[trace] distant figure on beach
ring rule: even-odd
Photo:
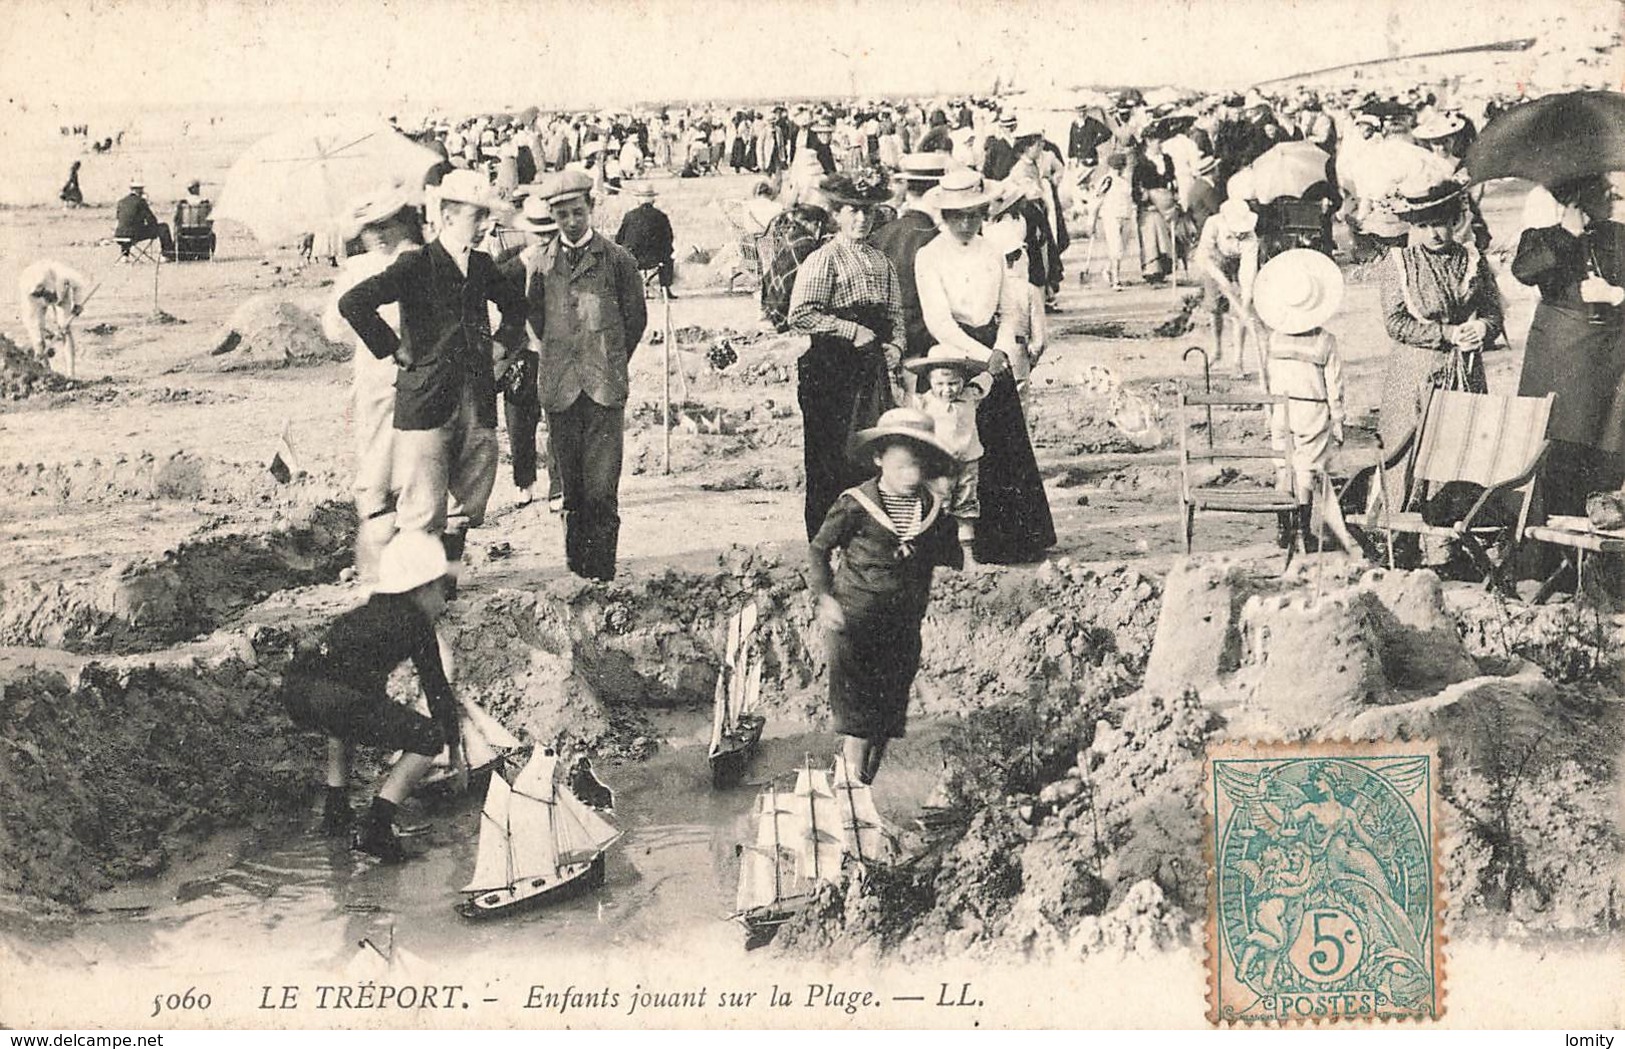
[[[84,200],[79,183],[79,172],[82,162],[76,160],[72,164],[66,181],[59,193],[59,199],[69,207],[76,207],[83,206]]]

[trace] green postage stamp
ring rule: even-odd
[[[1209,749],[1207,782],[1208,846],[1212,860],[1207,936],[1210,1018],[1216,1023],[1300,1023],[1438,1018],[1443,1012],[1442,928],[1437,816],[1438,758],[1431,743],[1229,743]]]

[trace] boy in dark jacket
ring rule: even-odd
[[[899,408],[884,412],[876,425],[853,436],[852,455],[872,459],[878,476],[840,495],[810,544],[812,589],[817,596],[818,621],[827,630],[830,695],[835,731],[847,737],[844,747],[845,764],[866,784],[873,782],[890,739],[904,736],[909,693],[919,665],[922,623],[935,566],[963,567],[955,522],[925,482],[953,473],[954,457],[937,439],[932,418],[918,409]],[[844,551],[839,569],[832,572],[830,558],[835,548]]]
[[[352,819],[347,794],[350,748],[357,743],[404,752],[385,777],[353,841],[353,847],[391,864],[407,858],[392,824],[398,805],[408,797],[438,754],[449,745],[459,784],[466,786],[467,768],[462,750],[456,702],[443,667],[434,624],[446,608],[447,560],[438,539],[416,531],[401,533],[382,551],[378,581],[367,604],[339,616],[330,626],[319,649],[297,655],[286,674],[281,697],[294,723],[329,736],[323,828],[329,834],[344,833]],[[426,718],[388,696],[387,680],[394,668],[410,658],[427,696],[432,718]]]

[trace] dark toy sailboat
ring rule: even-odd
[[[746,928],[748,948],[768,942],[777,929],[813,900],[822,882],[838,883],[848,857],[860,863],[890,862],[893,848],[868,786],[849,774],[843,757],[836,756],[833,774],[807,764],[797,772],[794,786],[786,791],[771,782],[760,796],[756,810],[757,832],[755,843],[742,846],[736,919]]]
[[[510,785],[501,773],[492,774],[482,817],[476,870],[463,890],[469,897],[457,910],[466,918],[489,917],[565,899],[603,884],[605,851],[621,834],[568,787],[562,764],[550,750],[537,751]]]
[[[713,728],[709,752],[712,785],[720,789],[739,783],[762,736],[766,718],[756,711],[760,693],[762,668],[756,638],[759,611],[752,600],[730,619],[723,666],[716,685]]]

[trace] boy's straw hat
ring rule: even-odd
[[[344,235],[346,239],[354,239],[367,227],[391,218],[412,203],[405,185],[398,183],[391,183],[377,187],[367,194],[353,201],[344,223]]]
[[[944,344],[938,344],[931,347],[927,354],[909,359],[902,362],[903,367],[916,374],[927,373],[935,368],[944,367],[958,369],[968,377],[986,370],[986,364],[979,360],[965,356],[960,352]]]
[[[855,460],[864,460],[876,442],[887,439],[907,441],[927,462],[927,470],[934,470],[939,477],[953,472],[955,465],[954,455],[937,439],[934,423],[930,415],[920,409],[903,407],[891,409],[881,415],[875,426],[857,432],[848,444],[848,455]]]
[[[1335,262],[1316,250],[1299,248],[1290,250],[1272,258],[1259,271],[1253,290],[1253,305],[1260,319],[1274,331],[1290,334],[1301,334],[1323,326],[1337,311],[1344,293],[1344,279]]]
[[[373,585],[373,592],[383,594],[404,594],[443,577],[448,573],[448,564],[442,543],[437,537],[418,531],[406,531],[400,533],[385,547],[380,556],[378,581]]]

